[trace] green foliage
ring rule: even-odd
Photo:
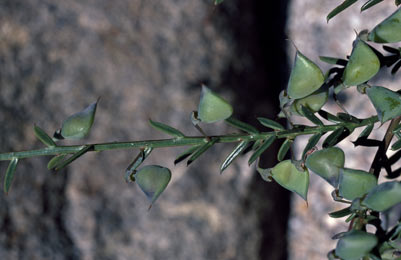
[[[320,68],[312,61],[297,50],[287,87],[279,96],[281,113],[277,116],[287,119],[289,123],[287,127],[274,120],[261,117],[257,118],[260,124],[256,127],[233,117],[233,108],[230,103],[203,85],[197,110],[192,113],[192,123],[203,134],[199,136],[186,136],[179,130],[164,123],[149,120],[150,126],[170,136],[168,139],[73,145],[60,145],[56,142],[60,139],[80,139],[88,135],[92,127],[98,102],[93,103],[83,110],[67,118],[52,139],[43,129],[34,125],[34,135],[46,146],[42,149],[1,153],[0,161],[10,161],[4,179],[4,191],[8,194],[15,174],[17,164],[21,159],[38,156],[53,156],[48,163],[48,169],[60,170],[88,152],[121,149],[137,150],[138,154],[125,170],[125,181],[136,183],[153,205],[169,184],[172,175],[170,169],[157,165],[142,166],[155,148],[184,146],[188,148],[176,157],[174,164],[187,160],[187,166],[193,163],[217,143],[232,143],[236,144],[220,165],[220,172],[224,171],[239,157],[250,151],[248,165],[254,164],[277,140],[281,145],[277,157],[277,165],[266,169],[255,166],[263,181],[270,182],[274,181],[286,189],[307,200],[310,171],[328,182],[333,188],[333,200],[347,205],[343,209],[328,214],[333,218],[347,217],[348,230],[334,236],[338,241],[336,249],[328,253],[328,259],[396,259],[401,253],[401,224],[386,230],[381,223],[384,216],[378,213],[386,211],[389,215],[395,206],[401,203],[401,183],[396,180],[382,182],[379,176],[382,170],[387,172],[387,178],[395,179],[401,176],[401,169],[392,171],[392,165],[400,159],[401,139],[401,97],[400,93],[381,86],[369,86],[369,81],[374,78],[379,71],[391,67],[391,73],[395,75],[401,66],[401,55],[400,48],[384,45],[385,54],[369,45],[368,41],[379,43],[392,43],[401,41],[400,8],[366,34],[358,36],[349,55],[347,59],[320,56],[320,60],[334,66],[323,75]],[[360,118],[345,111],[334,114],[322,109],[330,98],[343,108],[336,96],[346,88],[351,88],[360,95],[367,95],[369,101],[376,110],[377,115],[367,118]],[[378,147],[376,155],[369,169],[363,170],[345,168],[345,154],[336,144],[343,142],[357,128],[363,129],[357,139],[353,142],[355,146]],[[235,133],[216,136],[207,136],[200,126],[202,122],[210,124],[218,121],[226,123],[234,129]],[[301,154],[288,155],[292,144],[298,136],[309,135],[309,139]],[[391,120],[383,140],[368,139],[375,126]],[[346,0],[326,16],[328,21],[358,1]],[[361,11],[368,10],[383,0],[367,0],[362,6]],[[307,124],[294,124],[293,115],[309,120]],[[368,224],[376,227],[376,233],[365,232]],[[386,153],[389,147],[397,152],[389,158]],[[215,5],[220,4],[223,0],[214,0]],[[258,131],[265,126],[269,131]],[[399,5],[400,1],[396,0],[395,5]],[[394,135],[396,140],[391,144]]]

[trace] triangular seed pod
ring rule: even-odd
[[[211,123],[226,119],[230,117],[233,113],[233,109],[231,105],[225,100],[212,91],[208,88],[202,84],[202,90],[199,104],[198,109],[198,119],[205,123]]]

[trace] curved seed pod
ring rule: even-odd
[[[151,206],[157,199],[166,188],[171,178],[171,171],[167,168],[161,166],[155,165],[149,165],[145,166],[138,171],[137,172],[134,177],[138,185],[145,194],[147,198],[151,201]]]
[[[382,123],[401,115],[401,95],[384,87],[374,86],[375,87],[368,88],[367,91],[368,96],[377,111],[378,117]]]
[[[291,111],[299,115],[304,116],[305,116],[302,110],[302,106],[309,108],[313,113],[314,113],[320,110],[328,100],[328,91],[326,90],[320,90],[319,88],[319,90],[312,94],[304,98],[295,100],[291,106]]]
[[[306,57],[299,51],[297,51],[287,88],[287,92],[291,99],[298,99],[303,98],[311,94],[321,87],[324,82],[324,76],[322,72],[318,66]]]
[[[377,180],[374,175],[364,171],[345,168],[340,169],[339,186],[339,195],[348,200],[353,200],[361,197],[367,193],[377,185]]]
[[[225,100],[212,91],[208,88],[202,84],[202,90],[199,104],[198,109],[198,118],[202,122],[207,123],[211,123],[226,119],[230,117],[233,113],[233,109],[231,105]]]
[[[335,251],[336,255],[340,257],[345,260],[353,260],[360,259],[368,253],[377,245],[378,241],[377,237],[373,234],[358,230],[352,230],[341,237],[337,244]]]
[[[272,177],[275,181],[283,187],[291,191],[296,193],[302,197],[306,202],[307,198],[307,195],[309,183],[309,173],[307,169],[303,171],[298,170],[294,164],[289,160],[285,160],[276,165],[271,171]]]
[[[382,183],[371,190],[368,194],[362,204],[373,210],[378,211],[384,211],[392,207],[401,202],[401,183],[395,181],[393,182],[388,182]]]
[[[370,32],[368,36],[368,40],[371,41],[378,43],[393,43],[401,41],[401,8],[400,8],[380,23]]]
[[[348,62],[345,68],[343,76],[343,81],[346,86],[352,86],[361,84],[367,81],[373,77],[379,71],[380,67],[380,62],[378,58],[370,46],[366,44],[363,40],[357,39]]]
[[[93,103],[80,112],[74,114],[69,117],[63,122],[60,134],[63,138],[68,139],[80,139],[88,135],[94,121],[97,105],[98,101]],[[57,135],[57,131],[56,133],[55,135]]]
[[[345,157],[344,152],[339,148],[335,147],[331,147],[326,149],[320,150],[313,153],[306,159],[305,164],[307,168],[308,168],[318,175],[324,179],[334,187],[336,188],[338,186],[339,178],[339,169],[344,167]]]

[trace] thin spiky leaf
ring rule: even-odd
[[[14,157],[10,162],[6,171],[4,182],[4,191],[7,195],[8,193],[10,188],[13,180],[17,164],[19,160],[18,158]]]
[[[351,208],[352,207],[349,207],[336,211],[329,213],[328,215],[333,218],[341,218],[346,216],[352,213]]]
[[[308,153],[313,147],[317,146],[316,145],[319,141],[323,134],[321,133],[316,133],[309,139],[307,144],[304,149],[302,155],[302,159],[304,159],[307,152]]]
[[[267,118],[261,117],[257,117],[258,121],[264,126],[270,128],[274,130],[285,130],[285,127],[283,126],[279,123],[274,121]]]
[[[63,161],[62,161],[55,166],[54,169],[57,171],[65,167],[69,164],[71,163],[83,155],[91,149],[93,148],[93,145],[85,145],[82,149],[75,153],[70,157],[67,159]]]
[[[239,143],[235,148],[227,157],[222,164],[220,168],[220,172],[222,173],[240,154],[247,148],[249,142],[247,141],[243,141]]]
[[[65,154],[55,155],[52,159],[50,159],[47,165],[47,168],[50,170],[54,169],[56,166],[58,164],[64,159],[66,155]]]
[[[344,2],[332,10],[328,15],[326,19],[327,19],[327,22],[335,16],[349,7],[353,4],[357,2],[357,0],[345,0]]]
[[[308,108],[304,106],[301,107],[302,111],[302,112],[307,119],[308,119],[313,123],[317,125],[323,126],[324,125],[322,121],[314,115],[314,113]]]
[[[361,8],[361,12],[362,12],[370,8],[379,3],[383,1],[384,0],[368,0],[366,3],[365,2]]]
[[[44,144],[49,147],[55,147],[56,145],[56,144],[50,136],[42,129],[36,125],[34,125],[34,133],[37,138]]]
[[[194,152],[198,149],[199,149],[200,146],[199,145],[197,146],[192,146],[177,156],[175,160],[174,159],[174,163],[175,165],[179,163],[187,158]]]
[[[319,110],[318,113],[321,117],[331,122],[338,123],[338,122],[342,122],[343,121],[339,119],[339,118],[332,114],[324,110]]]
[[[363,131],[362,131],[358,137],[358,139],[361,138],[368,138],[368,137],[372,131],[374,127],[374,124],[369,124],[371,125],[366,126]]]
[[[198,158],[206,151],[215,144],[218,140],[218,138],[214,138],[209,141],[201,146],[194,152],[188,160],[187,162],[187,166],[189,165]]]
[[[276,137],[275,136],[271,136],[266,140],[265,140],[263,144],[252,154],[248,162],[248,165],[251,165],[256,159],[260,157],[263,152],[268,149],[271,144],[275,141]]]
[[[340,138],[344,131],[344,127],[339,127],[330,134],[324,141],[322,146],[325,148],[331,147],[338,143],[338,142],[342,140],[341,138]]]
[[[282,161],[285,157],[285,156],[288,152],[293,142],[293,140],[291,139],[286,139],[281,146],[278,152],[277,157],[278,161]]]
[[[228,124],[245,132],[247,132],[251,134],[258,134],[259,132],[256,128],[246,123],[236,119],[234,117],[230,117],[224,120],[228,123]]]
[[[149,123],[153,128],[157,130],[165,133],[174,137],[181,138],[186,136],[183,133],[176,129],[163,123],[157,122],[150,119],[149,118]]]

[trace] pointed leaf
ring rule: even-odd
[[[368,36],[368,40],[371,41],[378,43],[391,43],[400,42],[401,40],[401,9],[399,8],[392,14],[384,20],[377,25],[369,34]]]
[[[351,209],[351,207],[349,207],[333,212],[329,213],[329,216],[333,218],[341,218],[351,214],[353,212],[349,209]]]
[[[337,188],[339,180],[339,169],[344,167],[345,155],[343,151],[339,148],[335,147],[330,147],[332,148],[323,149],[315,152],[308,156],[305,162],[306,167],[313,171],[313,172],[321,177],[334,187]]]
[[[394,181],[392,182],[385,182],[380,184],[371,190],[363,201],[363,205],[364,205],[371,209],[375,211],[384,211],[400,203],[401,203],[401,183]]]
[[[10,162],[6,171],[4,182],[4,191],[7,195],[8,193],[10,188],[13,180],[16,168],[18,162],[18,158],[14,157]]]
[[[322,145],[325,148],[331,147],[335,145],[340,142],[343,138],[342,137],[344,131],[344,127],[339,127],[330,134],[324,141]]]
[[[296,193],[302,197],[306,202],[307,198],[307,195],[309,183],[309,173],[307,169],[303,171],[299,171],[291,161],[292,160],[285,160],[276,165],[272,170],[272,176],[275,181],[283,187],[291,191]]]
[[[257,117],[258,121],[264,126],[270,128],[274,130],[285,130],[285,127],[283,126],[279,123],[269,119],[261,117]]]
[[[35,135],[41,142],[50,147],[55,147],[56,145],[56,144],[52,139],[46,132],[36,125],[34,125],[34,131]]]
[[[50,170],[54,169],[56,166],[58,164],[64,159],[66,155],[65,154],[55,155],[51,160],[50,159],[47,165],[47,168]]]
[[[176,129],[172,127],[162,123],[153,121],[150,119],[149,118],[149,122],[151,126],[157,130],[158,130],[172,136],[179,138],[185,137],[185,135],[183,133]]]
[[[358,139],[361,138],[368,138],[368,137],[372,131],[374,127],[374,124],[369,124],[371,125],[366,126],[366,128],[362,131],[358,137]]]
[[[342,120],[341,120],[337,117],[335,115],[331,114],[328,112],[324,110],[319,110],[318,113],[321,117],[331,122],[338,123],[338,122],[342,122]]]
[[[327,19],[327,22],[332,18],[340,13],[353,4],[357,2],[357,0],[345,0],[342,4],[338,6],[329,13],[326,19]]]
[[[194,161],[206,151],[215,144],[218,140],[218,138],[214,138],[201,146],[194,152],[188,160],[187,162],[187,166],[191,164]]]
[[[270,136],[269,138],[265,140],[263,144],[253,153],[248,161],[248,165],[251,165],[256,159],[260,157],[263,152],[269,148],[271,144],[275,141],[276,137],[274,136]]]
[[[235,148],[227,157],[222,164],[220,168],[220,172],[222,173],[240,154],[248,147],[248,141],[243,141],[239,143]]]
[[[63,138],[68,139],[80,139],[88,135],[93,124],[95,116],[97,105],[99,99],[94,103],[93,103],[87,107],[83,110],[70,116],[63,122],[60,134]],[[55,137],[59,134],[56,132]]]
[[[226,119],[232,115],[233,109],[231,105],[225,100],[202,84],[202,90],[199,104],[198,109],[198,117],[202,122],[207,123],[211,123]]]
[[[337,112],[337,117],[344,122],[351,123],[356,123],[358,124],[362,121],[357,118],[347,113],[345,113],[339,112],[338,114]]]
[[[167,168],[161,166],[155,165],[147,165],[140,169],[134,176],[137,184],[145,194],[150,201],[152,206],[167,186],[171,179],[171,171]]]
[[[401,139],[397,140],[391,147],[391,150],[395,151],[401,149]]]
[[[302,155],[302,159],[304,159],[307,152],[311,150],[312,148],[316,146],[316,145],[319,141],[323,134],[321,133],[316,133],[309,139],[307,144],[304,149]]]
[[[322,72],[319,67],[305,56],[299,51],[297,51],[287,88],[287,92],[291,99],[299,99],[307,96],[311,94],[321,87],[324,82],[324,76]]]
[[[377,186],[377,180],[374,175],[364,171],[352,169],[344,168],[340,168],[339,189],[339,195],[344,198],[349,200],[353,200],[357,198],[361,198],[362,196],[366,194],[372,189]]]
[[[258,134],[259,132],[256,128],[246,123],[236,119],[234,117],[230,117],[225,120],[228,124],[245,132],[247,132],[251,134]]]
[[[362,40],[358,39],[352,51],[349,61],[346,66],[344,72],[343,77],[343,81],[344,85],[349,86],[353,86],[361,84],[369,80],[376,75],[380,68],[380,62],[377,56],[370,46]]]
[[[322,121],[314,115],[314,114],[309,108],[302,106],[301,108],[302,112],[306,118],[310,120],[313,123],[317,125],[323,126],[324,125]]]
[[[93,148],[93,145],[85,145],[82,149],[72,155],[72,156],[65,160],[59,163],[54,167],[56,171],[61,169],[63,168],[77,159],[83,155],[91,149]]]
[[[186,150],[179,155],[177,157],[174,162],[175,165],[179,163],[189,157],[192,153],[198,149],[199,149],[200,146],[192,146]]]
[[[361,8],[361,12],[366,10],[383,1],[384,0],[368,0]]]
[[[375,86],[367,89],[368,96],[375,108],[377,112],[379,118],[382,123],[401,115],[401,95],[395,92],[383,87]]]
[[[293,142],[293,140],[291,139],[286,139],[281,146],[278,152],[278,153],[277,157],[278,161],[282,161],[285,157],[285,156],[288,152]]]

